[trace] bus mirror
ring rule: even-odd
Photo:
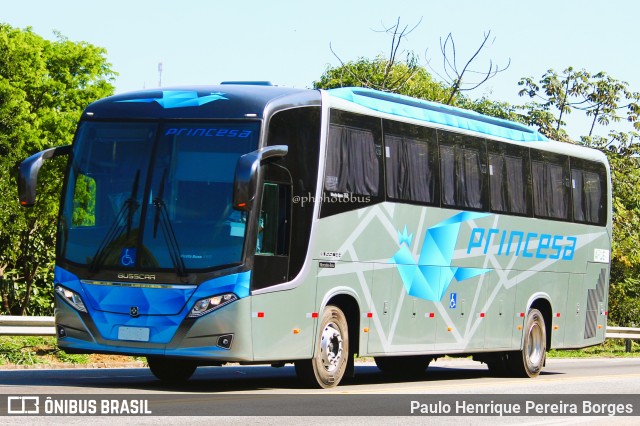
[[[244,155],[240,157],[236,165],[234,181],[233,198],[233,208],[242,211],[251,211],[254,202],[257,190],[257,183],[258,173],[260,166],[270,159],[277,159],[285,156],[288,151],[288,147],[283,145],[276,145],[263,148]]]
[[[66,146],[53,147],[34,154],[21,162],[19,169],[18,186],[20,204],[25,207],[31,207],[35,204],[36,194],[37,179],[39,171],[45,160],[64,155],[68,155],[71,151],[71,145],[64,145]]]

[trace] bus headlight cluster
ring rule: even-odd
[[[56,293],[64,299],[68,303],[77,310],[83,312],[88,312],[79,294],[60,285],[56,285],[54,289]]]
[[[188,317],[199,317],[228,304],[238,299],[236,295],[232,293],[220,295],[205,298],[197,301],[191,311]]]

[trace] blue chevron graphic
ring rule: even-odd
[[[461,224],[466,221],[483,217],[488,215],[484,213],[462,212],[427,229],[417,262],[411,253],[410,246],[413,234],[409,235],[405,225],[403,233],[398,232],[400,248],[390,261],[396,264],[404,286],[409,295],[432,301],[440,301],[454,278],[459,282],[489,272],[491,269],[451,267],[451,263],[459,233]]]
[[[197,91],[176,91],[168,90],[162,92],[162,98],[149,98],[135,99],[116,101],[122,103],[149,103],[156,102],[162,107],[166,109],[188,107],[198,107],[208,103],[220,100],[229,100],[224,95],[224,93],[213,93],[203,96],[199,96]]]

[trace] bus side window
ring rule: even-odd
[[[258,234],[256,246],[256,254],[265,255],[285,256],[289,254],[290,203],[291,197],[291,189],[290,185],[270,183],[265,183],[263,190],[262,201],[258,227]]]
[[[443,207],[462,209],[488,210],[487,169],[483,139],[464,136],[448,132],[439,132],[439,141],[440,165],[442,196],[442,203]]]
[[[533,190],[534,210],[535,216],[548,219],[571,220],[571,211],[569,203],[570,191],[570,182],[569,159],[567,156],[559,155],[540,151],[532,150],[531,153],[532,158],[531,162]]]
[[[606,181],[606,170],[601,164],[579,159],[571,157],[571,185],[573,218],[574,222],[592,224],[601,226],[606,224],[606,196],[607,192]]]

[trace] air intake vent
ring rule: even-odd
[[[597,321],[598,313],[598,305],[604,301],[605,296],[604,291],[606,284],[606,269],[602,267],[595,289],[588,290],[587,306],[585,327],[584,334],[584,338],[587,339],[592,338],[596,336]]]

